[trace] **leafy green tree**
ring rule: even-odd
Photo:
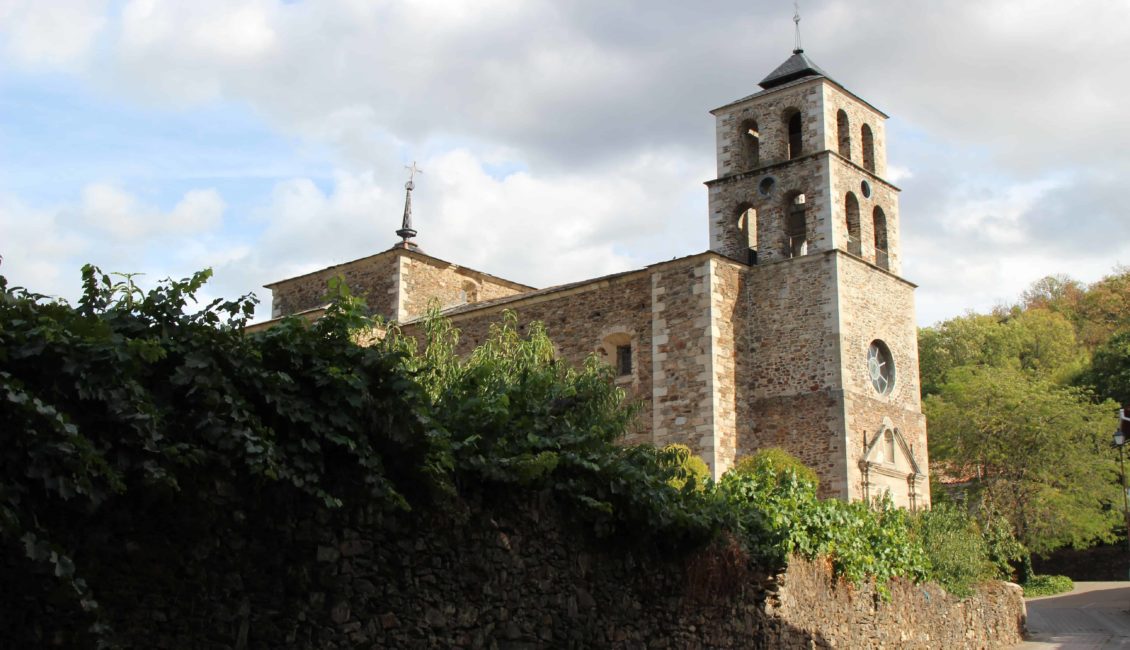
[[[1056,383],[1065,383],[1084,369],[1087,355],[1077,341],[1072,323],[1062,313],[1040,308],[1024,310],[1003,325],[1012,330],[1012,339],[1015,343],[1016,366],[1023,370],[1030,371],[1047,377]]]
[[[922,545],[929,562],[929,576],[943,586],[951,593],[961,596],[969,595],[974,585],[1000,577],[997,568],[989,558],[989,546],[977,522],[962,508],[943,503],[935,503],[931,510],[920,513],[914,519],[914,535]]]
[[[1044,309],[1064,315],[1069,321],[1074,321],[1086,289],[1083,284],[1063,274],[1047,276],[1032,283],[1030,287],[1022,293],[1021,304],[1024,310],[1037,309]]]
[[[1114,272],[1089,286],[1079,306],[1078,325],[1081,341],[1091,349],[1098,347],[1115,333],[1130,330],[1130,269],[1119,267]]]
[[[1112,400],[1122,405],[1130,404],[1130,330],[1114,335],[1098,348],[1093,355],[1091,366],[1081,378],[1081,383],[1091,387],[1099,398]]]
[[[937,325],[919,330],[919,343],[920,370],[923,395],[935,394],[945,382],[950,371],[963,366],[981,366],[1008,367],[1018,363],[1019,342],[1016,336],[1016,330],[1003,326],[1001,318],[991,315],[970,314],[945,321]]]
[[[1043,553],[1065,545],[1081,547],[1099,540],[1109,540],[1119,517],[1111,505],[1117,503],[1116,470],[1106,437],[1115,425],[1111,403],[1094,404],[1085,392],[1058,385],[1030,373],[1009,368],[967,367],[952,370],[937,394],[927,398],[923,406],[931,425],[931,461],[940,472],[967,482],[969,497],[986,510],[995,510],[1008,519],[1018,539],[1034,552]]]

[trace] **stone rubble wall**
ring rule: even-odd
[[[602,342],[609,336],[627,334],[632,348],[633,371],[631,375],[617,379],[617,384],[633,397],[645,404],[635,427],[626,441],[631,444],[652,442],[650,399],[652,390],[651,281],[645,271],[602,281],[596,281],[574,289],[513,300],[497,306],[486,305],[481,309],[455,314],[451,317],[453,326],[461,330],[457,353],[466,355],[487,339],[491,325],[502,322],[504,309],[516,311],[521,332],[532,320],[543,323],[559,357],[578,367],[592,354],[606,353],[601,358],[610,364],[615,362],[602,347]],[[419,338],[422,325],[413,323],[404,327],[404,333]]]
[[[497,648],[505,650],[544,648],[1003,648],[1020,641],[1024,607],[1018,588],[998,583],[985,586],[963,602],[933,586],[894,582],[889,600],[882,600],[871,585],[855,587],[833,581],[826,563],[797,560],[776,580],[714,551],[664,551],[625,539],[596,539],[547,493],[518,495],[482,494],[443,510],[394,515],[372,511],[332,515],[319,508],[289,507],[275,514],[274,524],[212,538],[173,541],[184,560],[170,565],[163,549],[151,557],[134,547],[105,554],[104,584],[98,599],[122,615],[110,622],[127,648],[208,648],[213,650],[275,648]],[[0,627],[24,624],[22,612],[9,610]]]
[[[400,308],[397,320],[403,322],[425,315],[433,302],[442,309],[510,296],[529,289],[518,285],[507,283],[488,275],[423,255],[408,253],[401,255],[399,282]]]
[[[848,478],[860,498],[864,492],[859,461],[863,460],[864,446],[889,427],[898,430],[912,451],[919,470],[925,475],[929,473],[926,421],[921,409],[917,338],[913,286],[901,279],[877,270],[857,258],[844,254],[837,254],[836,263],[839,282],[840,337],[843,350],[842,367],[848,442]],[[866,364],[867,352],[872,340],[881,339],[890,350],[895,366],[895,381],[889,393],[881,396],[872,386]],[[902,473],[901,477],[883,477],[881,484],[866,491],[872,496],[888,488],[897,506],[909,507],[908,485],[905,478],[911,467],[892,467]],[[928,506],[930,501],[928,480],[923,479],[915,506]],[[874,472],[870,482],[877,482]]]
[[[327,282],[335,276],[341,276],[354,294],[365,299],[369,307],[377,314],[393,321],[397,315],[397,297],[399,270],[398,256],[395,251],[386,251],[382,253],[279,282],[271,286],[272,294],[272,318],[282,317],[326,304]]]
[[[836,252],[828,251],[788,261],[751,267],[747,273],[743,315],[750,321],[742,333],[745,359],[738,375],[738,457],[750,454],[761,448],[775,446],[784,448],[819,474],[821,495],[848,499],[844,419],[842,396],[837,304]]]
[[[625,440],[627,444],[649,443],[659,446],[675,443],[685,444],[702,457],[719,477],[733,462],[736,449],[734,419],[735,384],[731,381],[739,361],[728,352],[735,344],[732,331],[738,298],[740,266],[708,253],[655,265],[643,270],[545,294],[538,294],[451,315],[453,325],[460,330],[459,354],[467,354],[486,339],[491,325],[500,322],[504,310],[514,310],[522,331],[530,321],[542,321],[559,357],[577,366],[593,354],[614,365],[605,341],[611,337],[626,337],[632,348],[632,374],[617,378],[615,382],[642,406],[635,426]],[[415,323],[405,326],[404,333],[419,337],[421,325]],[[715,426],[716,411],[723,411],[724,427]],[[715,292],[711,284],[717,280],[721,283]]]
[[[424,315],[434,299],[442,308],[500,298],[531,290],[532,288],[438,259],[416,251],[394,248],[377,254],[272,284],[272,319],[324,305],[328,280],[341,275],[354,295],[364,298],[374,313],[392,321],[405,321]]]

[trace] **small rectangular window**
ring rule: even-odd
[[[621,345],[616,347],[617,361],[617,374],[620,376],[630,375],[632,372],[632,362],[631,345]]]

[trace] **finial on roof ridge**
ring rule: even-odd
[[[411,194],[414,189],[414,176],[418,173],[422,174],[424,171],[418,168],[414,160],[410,166],[406,165],[405,168],[409,170],[410,178],[405,184],[406,195],[402,223],[402,227],[396,231],[397,236],[401,237],[402,241],[398,246],[406,248],[417,248],[417,245],[409,240],[417,235],[417,231],[412,228],[412,213]]]

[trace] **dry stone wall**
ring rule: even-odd
[[[767,577],[739,562],[720,562],[708,551],[664,551],[626,539],[596,539],[548,494],[507,495],[486,492],[443,509],[396,515],[368,510],[332,514],[320,508],[282,505],[261,527],[225,532],[225,536],[174,540],[184,559],[171,565],[146,548],[104,548],[102,603],[120,615],[109,621],[124,648],[205,648],[216,650],[279,648],[493,648],[516,650],[539,648],[979,648],[1004,647],[1019,642],[1025,610],[1018,587],[990,583],[962,602],[932,586],[893,582],[889,602],[879,597],[872,585],[854,587],[832,580],[826,563],[795,560],[783,576]],[[46,612],[25,612],[15,594],[3,594],[6,616],[0,619],[1,638],[21,638],[13,627],[51,619]]]

